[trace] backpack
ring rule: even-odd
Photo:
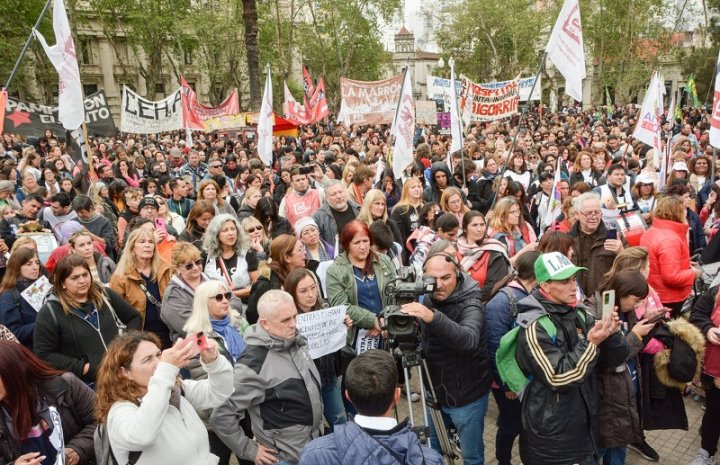
[[[99,423],[94,433],[94,439],[95,461],[96,465],[119,465],[112,451],[109,438],[107,432],[107,423]],[[134,465],[139,459],[143,451],[134,451],[129,453],[127,465]]]
[[[496,363],[501,380],[508,386],[510,390],[516,393],[521,393],[533,378],[526,376],[518,364],[516,357],[517,344],[520,330],[520,326],[515,326],[502,337],[496,353]],[[536,320],[549,336],[552,340],[553,344],[556,342],[557,328],[549,315],[545,314]],[[582,321],[586,322],[586,314],[582,311],[577,312]]]

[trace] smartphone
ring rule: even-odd
[[[166,222],[164,218],[157,218],[156,217],[155,222],[156,229],[161,231],[166,234],[167,234],[167,229]]]
[[[602,319],[604,320],[612,317],[612,315],[615,309],[615,290],[609,290],[602,293]]]
[[[196,350],[194,350],[193,356],[198,354],[202,351],[207,349],[207,341],[206,337],[203,332],[196,332],[198,333],[191,334],[187,336],[186,341],[191,341],[190,343],[194,345]]]
[[[607,232],[607,239],[617,240],[617,230],[615,229],[608,229]]]

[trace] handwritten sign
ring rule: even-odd
[[[359,329],[357,337],[355,350],[358,355],[372,349],[377,349],[380,347],[381,337],[379,336],[368,336],[367,333],[368,330],[364,329]]]
[[[328,354],[332,353],[338,350],[346,344],[347,328],[344,324],[344,320],[346,313],[346,306],[345,305],[299,314],[297,318],[297,328],[302,335],[305,336],[308,342],[308,350],[312,358],[316,359]]]

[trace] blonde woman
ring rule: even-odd
[[[237,212],[238,219],[242,221],[243,220],[248,217],[252,217],[255,212],[255,208],[258,202],[262,197],[262,193],[260,188],[251,186],[246,189],[243,198],[241,205]]]
[[[423,183],[421,179],[416,177],[408,178],[403,187],[401,197],[399,201],[392,210],[391,217],[392,221],[396,224],[402,241],[403,246],[412,233],[417,229],[420,224],[420,217],[419,212],[423,205]]]
[[[252,216],[248,216],[241,220],[241,225],[248,237],[250,244],[250,248],[254,250],[258,260],[267,260],[270,244],[270,240],[264,228],[258,219]],[[256,188],[249,188],[248,191],[249,191]]]
[[[93,244],[92,234],[83,228],[83,230],[74,233],[69,237],[70,252],[84,258],[90,269],[94,280],[106,284],[109,282],[116,268],[116,266],[112,259],[97,252]]]
[[[116,270],[111,279],[109,286],[143,315],[143,329],[157,334],[161,339],[164,347],[171,347],[169,330],[160,317],[162,297],[171,278],[171,270],[169,265],[161,258],[156,245],[154,232],[149,229],[141,227],[131,232],[128,238],[122,255],[119,260]]]
[[[463,215],[470,210],[463,200],[462,192],[456,187],[448,187],[443,192],[440,201],[440,207],[443,212],[452,214],[457,218],[460,226],[462,228]]]
[[[383,192],[377,189],[371,189],[366,194],[357,219],[364,222],[369,226],[376,221],[386,222],[388,218],[387,201]]]
[[[514,266],[514,257],[527,250],[536,250],[537,238],[534,231],[523,219],[521,203],[514,197],[510,196],[502,198],[498,201],[494,209],[494,213],[489,223],[488,235],[502,243],[507,249],[511,264]]]
[[[163,196],[159,195],[155,195],[154,197],[158,204],[158,218],[163,218],[168,226],[169,225],[177,231],[183,231],[186,229],[186,225],[185,221],[182,216],[174,212],[170,211],[167,205],[166,200]]]

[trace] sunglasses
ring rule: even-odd
[[[222,293],[218,294],[213,297],[211,297],[211,299],[213,298],[218,302],[222,302],[223,298],[228,301],[230,301],[232,294],[231,292],[225,292],[227,293]]]
[[[251,233],[258,231],[262,231],[264,227],[260,226],[254,226],[256,227],[251,227],[247,229],[246,228],[246,233],[250,234]]]
[[[193,262],[190,262],[186,264],[182,265],[182,266],[185,270],[190,271],[195,266],[202,268],[202,263],[203,261],[201,257]]]

